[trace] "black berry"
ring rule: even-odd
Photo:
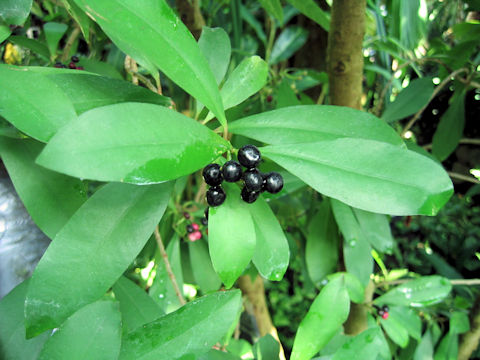
[[[70,62],[68,65],[69,68],[72,69],[76,69],[76,64],[74,62]]]
[[[389,308],[388,305],[383,305],[382,308],[383,311],[387,313],[389,312]]]
[[[242,176],[242,170],[241,165],[237,162],[233,161],[229,161],[224,164],[222,169],[223,177],[227,182],[236,182],[240,180]]]
[[[54,66],[56,68],[62,68],[63,66],[64,65],[60,62],[56,62]]]
[[[220,166],[217,164],[208,164],[203,170],[203,176],[205,180],[206,183],[211,186],[216,186],[221,184],[223,180],[223,178]]]
[[[79,61],[79,60],[78,56],[75,56],[75,55],[71,57],[71,61],[75,63],[78,63]]]
[[[258,198],[260,193],[255,191],[249,191],[246,186],[242,189],[241,196],[243,200],[244,201],[248,203],[252,203],[256,201]]]
[[[189,224],[189,225],[186,226],[186,230],[188,233],[192,233],[194,230],[193,226]]]
[[[283,182],[283,178],[279,173],[275,172],[271,172],[266,175],[264,179],[263,188],[270,193],[275,194],[282,190],[284,184]]]
[[[225,201],[226,197],[226,195],[223,189],[219,186],[216,186],[209,188],[206,194],[207,200],[208,205],[213,207],[221,205]]]
[[[261,156],[260,152],[256,146],[252,145],[244,145],[238,152],[238,160],[240,164],[249,169],[256,167],[260,162],[261,158]]]
[[[206,217],[203,217],[201,220],[202,225],[206,226],[208,225],[208,221]]]
[[[263,181],[263,177],[261,173],[256,169],[251,169],[244,172],[243,178],[245,183],[245,187],[249,190],[247,191],[253,191],[258,192],[262,189]]]

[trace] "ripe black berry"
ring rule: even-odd
[[[237,162],[230,160],[232,161],[229,161],[224,164],[222,169],[223,177],[227,182],[236,182],[240,180],[242,176],[242,170],[241,165]]]
[[[64,65],[60,62],[56,62],[54,66],[56,68],[62,68],[63,66]]]
[[[208,225],[208,221],[206,217],[203,217],[201,220],[202,225],[206,226]]]
[[[75,55],[71,57],[71,61],[75,63],[78,63],[79,61],[79,60],[78,56],[75,56]]]
[[[256,146],[252,145],[244,145],[238,152],[238,161],[245,167],[249,169],[256,167],[260,162],[261,158],[261,156],[260,152]]]
[[[283,182],[283,178],[279,173],[275,172],[272,172],[265,175],[263,186],[264,190],[268,191],[270,193],[275,194],[282,190],[284,184]]]
[[[248,203],[252,203],[256,201],[258,198],[260,193],[255,191],[249,191],[246,186],[242,189],[241,196],[243,200],[244,201]]]
[[[246,187],[248,191],[253,191],[258,192],[262,189],[263,181],[263,177],[261,173],[256,169],[251,169],[244,172],[243,178],[245,182],[245,187]]]
[[[209,188],[206,194],[208,204],[213,207],[221,205],[225,200],[226,199],[226,195],[222,187],[218,186],[214,186],[214,187]]]
[[[384,305],[383,304],[382,309],[384,312],[389,312],[389,308],[388,305]]]
[[[186,226],[186,230],[188,233],[192,233],[194,230],[193,226],[189,224],[189,225]]]
[[[221,184],[223,180],[223,178],[220,166],[217,164],[208,164],[203,170],[203,176],[205,180],[206,183],[211,186],[216,186]]]

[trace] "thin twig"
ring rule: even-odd
[[[480,145],[480,139],[462,138],[464,139],[460,139],[459,144],[472,145]],[[433,145],[431,142],[430,144],[429,144],[422,146],[425,150],[431,150]]]
[[[473,286],[480,285],[480,279],[451,279],[453,280],[449,280],[452,286],[453,285],[462,285]],[[400,279],[402,280],[398,280],[386,281],[376,284],[376,287],[381,287],[387,285],[397,285],[407,283],[414,280],[415,279]]]
[[[132,76],[136,76],[142,83],[146,85],[148,89],[156,93],[158,93],[158,91],[157,89],[148,78],[141,74],[137,72],[133,73],[132,72]],[[160,92],[159,94],[161,94]]]
[[[473,177],[453,172],[447,172],[450,177],[456,179],[465,181],[476,184],[480,184],[480,181]]]
[[[127,55],[125,58],[124,63],[124,67],[127,72],[127,73],[131,74],[132,78],[132,83],[136,85],[138,85],[138,77],[134,74],[138,73],[138,67],[135,61],[131,57]]]
[[[158,225],[154,229],[154,235],[158,245],[162,258],[164,262],[167,273],[170,279],[176,295],[181,305],[185,305],[186,302],[180,290],[174,274],[171,267],[165,248],[163,244],[159,230]]]
[[[79,35],[80,35],[81,31],[80,27],[76,24],[74,29],[69,36],[65,44],[62,55],[61,60],[63,62],[67,61],[71,48]]]
[[[429,104],[438,94],[449,82],[459,74],[464,72],[468,72],[468,68],[462,68],[456,70],[447,76],[435,89],[427,103],[417,112],[407,124],[403,130],[400,137],[404,137],[406,132],[410,130],[410,129],[414,124],[420,117],[423,112],[428,106]]]

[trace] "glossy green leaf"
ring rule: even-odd
[[[443,161],[456,149],[463,134],[465,123],[465,91],[457,91],[453,96],[448,109],[442,116],[434,135],[432,145],[432,152],[439,160]]]
[[[49,59],[50,55],[50,53],[48,47],[43,43],[37,40],[28,38],[29,37],[23,36],[11,36],[8,40],[14,44],[15,44],[28,49],[34,52],[35,54],[40,55],[46,58],[47,59]],[[24,67],[22,67],[22,70],[24,70]]]
[[[331,203],[334,216],[344,240],[343,249],[344,261],[347,271],[353,274],[359,279],[363,286],[367,285],[373,270],[373,260],[371,254],[371,248],[355,216],[354,209],[343,203],[332,198]]]
[[[82,178],[104,181],[119,181],[140,184],[150,184],[175,179],[193,172],[204,166],[228,149],[229,143],[201,124],[177,112],[157,105],[138,103],[122,103],[93,109],[83,114],[60,130],[43,150],[37,161],[41,165],[56,171]]]
[[[76,113],[70,101],[60,88],[41,74],[34,73],[33,71],[20,67],[4,65],[0,65],[0,76],[3,85],[0,88],[0,115],[26,134],[40,141],[47,142],[57,131],[61,127],[70,121],[76,118]]]
[[[259,0],[259,2],[262,6],[270,15],[274,17],[281,23],[283,23],[283,11],[282,6],[280,0]]]
[[[192,356],[192,360],[194,359],[197,360],[240,360],[242,359],[232,354],[228,353],[218,350],[210,350],[209,352],[204,354],[199,357],[196,357]]]
[[[403,146],[402,140],[392,128],[376,117],[368,113],[346,107],[323,105],[302,105],[304,106],[287,107],[246,117],[229,124],[229,130],[235,134],[241,135],[270,144],[276,144],[303,143],[337,139],[347,137],[374,140],[385,142],[395,145]]]
[[[470,323],[468,315],[466,313],[459,311],[455,311],[451,314],[450,319],[450,328],[449,326],[450,331],[454,334],[461,334],[466,332],[470,330]]]
[[[66,24],[53,22],[48,22],[43,25],[43,30],[45,34],[46,42],[51,55],[54,56],[56,53],[59,42],[69,27]]]
[[[229,339],[226,349],[229,353],[233,354],[242,358],[251,358],[253,355],[252,346],[247,340],[243,339]]]
[[[241,17],[246,23],[250,25],[255,32],[257,36],[262,42],[262,43],[266,45],[267,38],[265,32],[263,28],[263,25],[244,5],[240,4],[240,13]]]
[[[433,93],[434,89],[432,78],[428,77],[424,77],[422,78],[414,79],[409,85],[398,94],[394,102],[388,105],[382,115],[382,119],[387,122],[391,122],[400,120],[414,114],[428,104]]]
[[[139,102],[161,105],[167,107],[171,105],[171,99],[157,94],[140,86],[136,86],[128,82],[81,72],[71,73],[66,73],[56,72],[54,73],[45,74],[46,77],[57,85],[67,95],[74,107],[78,115],[94,108],[125,102]]]
[[[417,340],[420,341],[421,337],[422,324],[419,316],[415,310],[411,308],[403,307],[391,306],[389,310],[389,317],[387,320],[388,322],[391,318],[396,322],[402,325],[402,326],[408,333],[408,335]]]
[[[432,337],[431,332],[430,330],[427,330],[418,345],[415,351],[413,358],[413,360],[429,360],[433,359],[434,353],[434,345]]]
[[[9,25],[11,24],[16,25],[22,25],[28,16],[30,9],[32,5],[32,0],[2,0],[0,8],[0,19],[4,22]]]
[[[330,275],[326,278],[330,281],[343,276],[345,281],[345,284],[350,300],[355,303],[364,303],[364,287],[357,277],[350,273],[346,272],[338,272]]]
[[[458,335],[455,334],[449,331],[443,338],[437,348],[435,352],[434,360],[457,360],[458,356]]]
[[[134,3],[128,0],[75,0],[78,5],[92,17],[119,48],[149,70],[157,68],[187,92],[196,98],[214,113],[222,124],[226,123],[221,99],[215,78],[211,71],[207,61],[202,55],[197,43],[188,29],[175,14],[165,0],[146,0]]]
[[[431,276],[424,276],[398,286],[389,291],[383,295],[375,299],[373,303],[380,304],[384,304],[404,306],[420,307],[432,305],[442,301],[450,293],[452,286],[449,280],[437,275]]]
[[[172,187],[171,183],[149,186],[139,186],[117,183],[110,183],[98,190],[73,216],[57,235],[40,261],[31,279],[25,305],[25,313],[28,337],[34,336],[47,329],[56,327],[78,309],[100,298],[116,281],[144,246],[164,212],[167,205]]]
[[[35,160],[44,145],[33,140],[20,140],[4,138],[0,138],[0,154],[17,192],[32,218],[41,230],[52,239],[78,209],[86,201],[86,187],[80,180],[63,175],[46,169],[36,164]]]
[[[280,281],[287,270],[290,256],[290,252],[288,242],[282,229],[275,215],[268,204],[263,198],[259,198],[255,203],[247,207],[255,225],[256,241],[255,251],[252,260],[261,275],[265,278],[274,281]]]
[[[10,36],[11,32],[10,27],[7,25],[5,25],[0,22],[0,43],[7,39]]]
[[[113,286],[113,290],[115,297],[119,302],[122,321],[123,332],[127,333],[137,328],[162,316],[164,313],[151,297],[141,288],[132,281],[122,275]]]
[[[300,26],[290,26],[285,28],[276,40],[273,46],[272,52],[269,60],[269,64],[272,65],[276,64],[281,61],[285,60],[289,58],[298,50],[305,44],[308,38],[308,31]]]
[[[361,228],[366,240],[377,250],[383,253],[391,254],[394,246],[394,240],[391,232],[389,220],[386,215],[373,213],[354,208],[353,211],[356,218]]]
[[[240,195],[240,191],[236,185],[224,184],[225,191],[227,195],[225,202],[221,206],[209,208],[209,251],[213,266],[226,288],[230,288],[248,265],[254,254],[256,247],[256,237],[255,224],[252,218],[249,207],[251,205],[242,201]]]
[[[295,337],[291,360],[306,360],[310,359],[329,342],[331,338],[335,335],[347,318],[350,310],[350,302],[343,278],[342,276],[328,283],[321,291],[314,301],[305,317],[300,324]]]
[[[195,279],[200,288],[204,292],[209,292],[218,290],[221,285],[221,281],[214,269],[211,261],[207,244],[203,239],[202,239],[189,243],[189,248],[190,260],[193,273]]]
[[[382,334],[380,328],[372,328],[364,331],[349,340],[336,352],[332,358],[332,360],[341,360],[364,359],[376,359],[380,351],[382,345],[381,338]]]
[[[3,298],[0,302],[0,357],[4,360],[36,360],[45,342],[49,337],[49,333],[46,332],[28,341],[25,337],[24,314],[24,302],[28,287],[28,279],[19,285]]]
[[[302,144],[287,144],[262,148],[262,154],[274,161],[322,194],[335,198],[351,206],[373,212],[400,215],[417,214],[434,215],[446,203],[453,193],[451,180],[440,165],[421,155],[386,143],[362,139],[343,138],[334,140]]]
[[[268,66],[266,62],[258,56],[253,56],[243,60],[233,71],[225,82],[221,90],[221,94],[224,108],[229,109],[239,104],[260,90],[266,84],[268,75]],[[206,120],[213,118],[213,114],[209,113]]]
[[[338,258],[339,241],[338,230],[331,210],[329,201],[323,201],[319,208],[317,213],[311,220],[307,230],[305,254],[305,259],[308,273],[314,284],[318,286],[325,278],[329,274],[333,273],[336,269]]]
[[[328,13],[323,10],[316,4],[314,0],[286,0],[297,9],[304,15],[308,17],[314,21],[319,25],[326,31],[328,32],[330,28],[330,17]]]
[[[53,334],[45,344],[39,357],[39,360],[62,360],[66,359],[77,360],[89,359],[90,360],[117,360],[120,351],[121,339],[121,318],[118,304],[109,300],[100,300],[82,308],[66,320]]]
[[[87,14],[80,9],[73,0],[61,0],[67,11],[80,27],[80,28],[85,39],[88,43],[89,39],[91,21]]]
[[[230,62],[231,52],[231,46],[229,37],[225,30],[221,28],[215,28],[203,27],[201,35],[198,41],[199,48],[202,54],[205,57],[216,80],[217,84],[220,84],[226,73]]]
[[[394,312],[393,317],[391,313],[387,319],[380,318],[380,323],[383,328],[390,339],[396,344],[402,348],[404,348],[408,345],[409,339],[409,335],[407,330],[402,324],[399,320],[398,314]]]
[[[225,335],[238,319],[242,304],[241,295],[239,290],[211,294],[188,303],[180,309],[148,324],[130,333],[122,342],[120,360],[167,360],[176,359],[188,354],[197,356],[209,351],[213,345]]]
[[[155,280],[149,290],[149,294],[165,313],[169,313],[178,309],[181,305],[174,288],[162,258],[158,256]],[[174,275],[178,286],[180,290],[183,288],[183,277],[179,239],[178,235],[174,235],[174,236],[167,245],[166,251],[172,271]]]
[[[267,334],[261,338],[254,344],[253,348],[253,352],[255,359],[260,360],[278,360],[279,358],[280,346],[277,340],[271,335]]]
[[[124,80],[124,76],[120,73],[118,69],[111,64],[106,62],[101,61],[84,57],[79,58],[78,66],[82,66],[86,71],[97,74],[102,76],[111,78],[119,80]]]

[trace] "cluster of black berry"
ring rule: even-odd
[[[201,239],[202,238],[202,234],[201,230],[202,230],[198,223],[192,221],[191,216],[188,212],[184,212],[184,216],[188,223],[187,223],[186,227],[186,231],[188,234],[188,239],[193,242]],[[201,219],[201,224],[206,228],[208,224],[208,219],[207,221],[208,213],[208,207],[205,211],[205,215],[206,216]],[[208,233],[208,229],[206,229],[207,235]]]
[[[388,305],[383,305],[381,308],[377,306],[374,307],[378,310],[377,311],[378,315],[382,317],[382,319],[387,320],[389,316],[389,309]]]
[[[207,192],[207,201],[210,206],[219,206],[225,201],[226,195],[221,185],[224,180],[228,182],[236,182],[243,179],[244,185],[241,194],[242,199],[248,203],[252,203],[257,200],[261,192],[266,191],[273,194],[278,193],[283,187],[283,178],[278,172],[261,173],[257,168],[261,160],[261,155],[259,149],[252,145],[244,145],[238,152],[238,162],[231,160],[226,162],[222,168],[217,164],[210,164],[205,167],[203,171],[203,176],[207,184],[211,186]],[[242,172],[242,166],[247,169]]]
[[[71,61],[68,65],[68,66],[64,64],[61,62],[56,62],[54,65],[55,68],[66,68],[79,70],[83,70],[85,69],[81,66],[77,66],[78,61],[79,63],[79,58],[75,55],[71,57]]]

